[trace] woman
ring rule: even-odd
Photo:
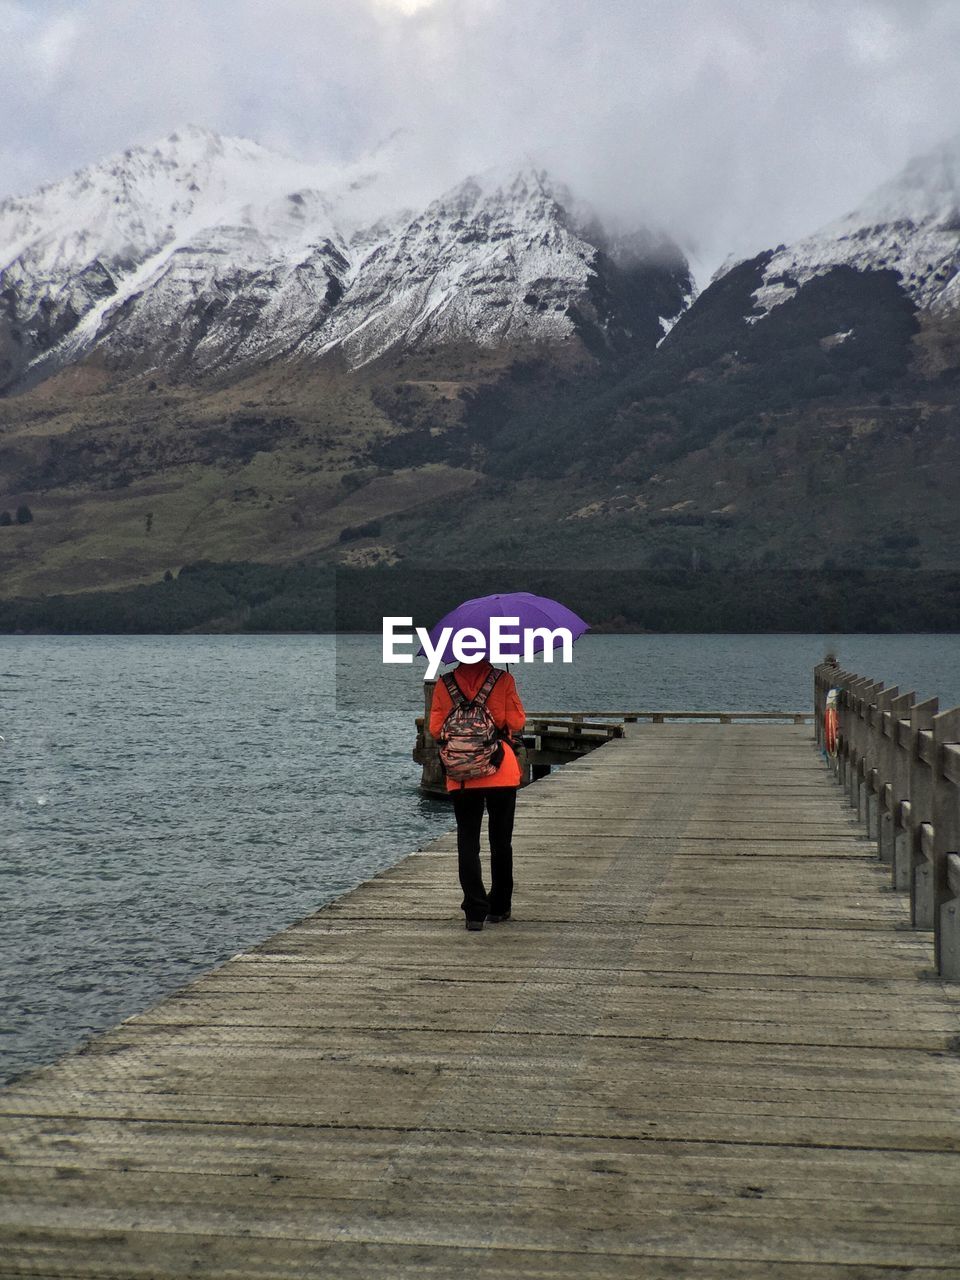
[[[521,780],[520,764],[507,736],[522,731],[526,717],[512,676],[500,670],[484,704],[495,726],[501,732],[502,758],[493,773],[459,782],[447,776],[446,789],[452,796],[457,826],[459,876],[463,894],[462,906],[468,930],[482,930],[485,920],[494,924],[510,919],[513,883],[512,872],[512,835],[517,791]],[[476,697],[494,669],[486,658],[474,663],[460,663],[451,674],[457,688],[468,702]],[[440,739],[445,721],[455,705],[443,679],[435,685],[428,728],[433,739]],[[491,886],[489,894],[485,891],[480,860],[480,830],[485,805],[487,810],[491,859]]]

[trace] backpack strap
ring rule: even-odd
[[[498,679],[503,673],[500,669],[492,668],[481,686],[469,703],[483,708]],[[453,672],[447,672],[441,678],[444,685],[451,699],[454,709],[466,704],[468,700],[457,682]]]
[[[446,672],[441,678],[444,685],[450,697],[454,709],[466,703],[467,699],[460,688],[452,672]]]
[[[486,705],[487,700],[502,672],[500,669],[492,668],[473,700],[474,704],[482,708]]]

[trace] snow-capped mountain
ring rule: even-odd
[[[39,190],[34,196],[0,203],[1,295],[9,328],[4,337],[9,374],[14,377],[30,364],[56,368],[100,345],[119,357],[194,357],[216,325],[223,350],[240,349],[262,312],[264,328],[276,335],[278,318],[295,306],[303,292],[311,312],[324,308],[328,294],[339,296],[347,262],[326,201],[314,185],[318,176],[310,167],[244,139],[225,138],[193,127],[177,131],[153,146],[134,148]]]
[[[685,260],[673,244],[646,231],[616,245],[606,240],[599,225],[589,227],[570,193],[529,163],[518,169],[503,169],[468,178],[377,244],[358,261],[347,294],[328,322],[305,341],[302,350],[318,354],[339,348],[351,364],[364,364],[396,346],[478,341],[483,345],[563,342],[588,325],[599,325],[612,342],[620,328],[651,346],[690,300],[693,286]],[[647,279],[637,314],[630,318],[612,296],[611,274],[642,265],[656,279]]]
[[[960,136],[909,163],[897,177],[877,189],[860,207],[791,246],[778,248],[766,266],[762,287],[754,294],[755,312],[762,314],[794,295],[802,284],[840,264],[860,270],[892,269],[900,274],[902,286],[921,309],[943,312],[960,308]]]
[[[25,197],[0,202],[0,387],[37,379],[97,349],[113,368],[199,375],[240,367],[285,354],[318,359],[334,353],[355,367],[394,349],[465,341],[487,346],[525,342],[561,342],[577,334],[588,344],[652,346],[692,297],[692,282],[682,253],[666,238],[644,230],[616,242],[576,207],[571,195],[529,164],[467,180],[419,212],[393,209],[387,182],[367,167],[325,172],[251,142],[190,127],[151,145],[128,150]]]

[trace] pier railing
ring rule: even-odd
[[[832,659],[814,668],[815,731],[818,744],[825,750],[824,717],[829,690],[838,689],[838,731],[835,756],[830,758],[839,784],[844,787],[870,838],[876,841],[879,859],[890,867],[892,886],[910,894],[912,924],[916,929],[933,931],[935,967],[943,978],[960,983],[960,706],[940,712],[938,697],[919,701],[915,692],[900,693],[899,688],[842,669]]]
[[[787,722],[798,725],[809,722],[812,718],[809,712],[770,710],[757,711],[672,710],[587,710],[578,712],[562,711],[528,712],[528,721],[538,723],[574,723],[587,719],[615,719],[624,723],[650,722],[656,725],[674,721],[695,721],[726,724],[749,722]]]

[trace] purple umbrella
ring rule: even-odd
[[[540,627],[552,629],[566,628],[574,641],[589,628],[589,624],[558,601],[526,592],[501,593],[465,601],[442,618],[429,632],[431,645],[435,647],[444,628],[451,627],[454,635],[463,628],[472,627],[482,633],[486,640],[489,652],[491,618],[519,618],[519,631]],[[452,635],[443,651],[441,662],[446,663],[457,661],[452,649]],[[541,652],[545,646],[543,636],[536,636],[532,645],[533,652]],[[417,656],[425,656],[425,650],[421,646]],[[558,643],[555,639],[552,648]]]

